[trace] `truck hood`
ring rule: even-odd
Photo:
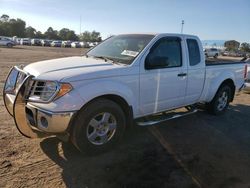
[[[101,59],[96,59],[88,57],[82,56],[77,56],[73,57],[70,57],[50,60],[42,61],[30,64],[25,67],[24,70],[35,76],[38,79],[48,80],[69,81],[73,81],[85,79],[92,79],[100,77],[114,76],[118,76],[121,74],[121,70],[128,66],[122,65],[114,64],[110,62],[106,62]]]

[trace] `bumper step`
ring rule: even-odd
[[[186,106],[186,107],[181,109],[169,111],[164,112],[153,115],[148,116],[140,118],[139,117],[136,121],[137,125],[142,126],[149,126],[164,122],[170,120],[182,117],[196,113],[199,110],[194,106]]]

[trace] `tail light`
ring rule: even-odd
[[[245,81],[246,80],[248,75],[248,71],[247,68],[248,70],[248,65],[246,63],[245,67],[244,76]]]

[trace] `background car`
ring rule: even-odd
[[[223,56],[228,56],[229,54],[229,52],[227,51],[225,51],[220,54]]]
[[[0,46],[2,46],[13,47],[15,44],[16,43],[12,40],[6,37],[0,36]]]
[[[0,46],[6,46],[10,48],[14,46],[15,44],[15,42],[7,37],[1,37],[0,35]]]
[[[61,47],[62,45],[62,41],[52,41],[51,46],[54,47]]]
[[[31,41],[31,45],[34,46],[41,46],[42,44],[41,45],[41,40],[39,39],[32,39]]]
[[[214,48],[209,48],[211,49],[205,49],[204,52],[206,57],[209,58],[207,57],[212,57],[217,58],[218,57],[220,53],[218,49]]]
[[[89,43],[87,42],[80,42],[81,47],[85,48],[89,48]]]
[[[250,93],[250,57],[246,60],[248,68],[247,70],[248,74],[248,76],[245,84],[246,86],[244,89],[245,92]]]
[[[46,46],[50,47],[51,46],[52,40],[48,40],[44,39],[42,41],[41,39],[41,44],[42,46]]]
[[[71,41],[63,41],[62,43],[62,47],[68,48],[66,47],[71,47]]]
[[[90,42],[89,45],[89,47],[94,47],[96,45],[92,42]]]
[[[20,44],[23,45],[31,45],[31,40],[28,38],[23,38],[20,40]]]
[[[80,48],[81,46],[79,42],[72,42],[71,45],[72,48]]]

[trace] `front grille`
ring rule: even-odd
[[[45,102],[52,98],[57,91],[58,88],[56,87],[51,87],[47,85],[45,85],[49,83],[49,81],[34,80],[30,80],[28,87],[28,94],[27,99],[33,101],[41,100]]]
[[[30,83],[31,87],[29,88],[30,90],[30,95],[28,96],[40,96],[43,91],[43,90],[45,86],[45,82],[41,81],[36,81],[32,80]]]

